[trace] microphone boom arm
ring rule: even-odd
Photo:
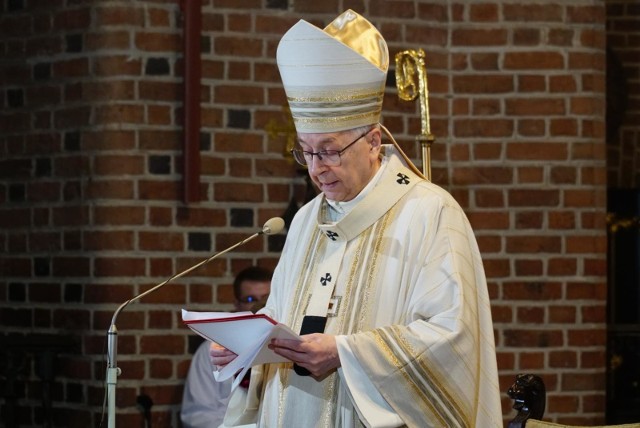
[[[264,233],[263,231],[254,234],[226,249],[220,252],[215,254],[193,266],[171,277],[163,282],[158,284],[152,288],[138,295],[131,299],[124,302],[120,306],[115,312],[110,325],[115,325],[117,317],[122,310],[128,305],[155,291],[175,279],[179,278],[208,263],[214,259],[240,246]]]
[[[117,365],[117,333],[116,321],[118,316],[126,306],[157,290],[173,280],[181,277],[187,274],[220,256],[244,244],[260,235],[268,235],[280,233],[284,226],[284,221],[280,218],[276,217],[268,220],[264,225],[261,231],[254,234],[220,252],[216,253],[210,257],[160,283],[148,290],[126,301],[119,306],[114,313],[111,322],[108,332],[107,371],[106,378],[108,417],[108,428],[115,428],[115,413],[116,403],[115,399],[117,379],[121,372]]]

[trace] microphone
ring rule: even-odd
[[[284,219],[278,217],[273,217],[265,222],[261,231],[257,232],[241,241],[219,252],[160,283],[148,290],[126,301],[120,305],[114,313],[108,333],[107,377],[108,411],[108,428],[115,428],[115,388],[120,371],[116,364],[117,346],[117,335],[116,320],[120,312],[128,305],[157,290],[168,283],[189,273],[205,264],[261,235],[271,235],[276,234],[282,231],[285,225]]]
[[[279,217],[270,218],[267,222],[266,221],[261,232],[267,235],[277,234],[284,228],[285,224],[284,220]]]

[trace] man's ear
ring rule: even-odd
[[[368,135],[368,142],[370,146],[370,151],[374,151],[377,153],[376,154],[380,152],[382,143],[382,137],[380,128],[377,127],[370,131]]]

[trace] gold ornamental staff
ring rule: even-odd
[[[431,145],[435,140],[435,136],[431,134],[428,101],[427,76],[425,64],[425,52],[421,49],[416,50],[407,50],[397,53],[395,57],[396,65],[396,83],[398,90],[398,95],[402,100],[409,101],[415,100],[418,94],[421,112],[421,134],[416,137],[416,141],[420,142],[422,151],[422,167],[424,176],[431,182],[431,166],[430,151]]]

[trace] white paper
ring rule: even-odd
[[[192,330],[201,336],[222,346],[237,354],[234,360],[218,371],[216,378],[219,381],[224,381],[240,371],[234,382],[234,388],[242,379],[250,367],[255,365],[290,361],[269,349],[268,345],[272,338],[300,340],[300,336],[285,325],[277,322],[266,315],[249,312],[193,312],[182,309],[182,321]]]

